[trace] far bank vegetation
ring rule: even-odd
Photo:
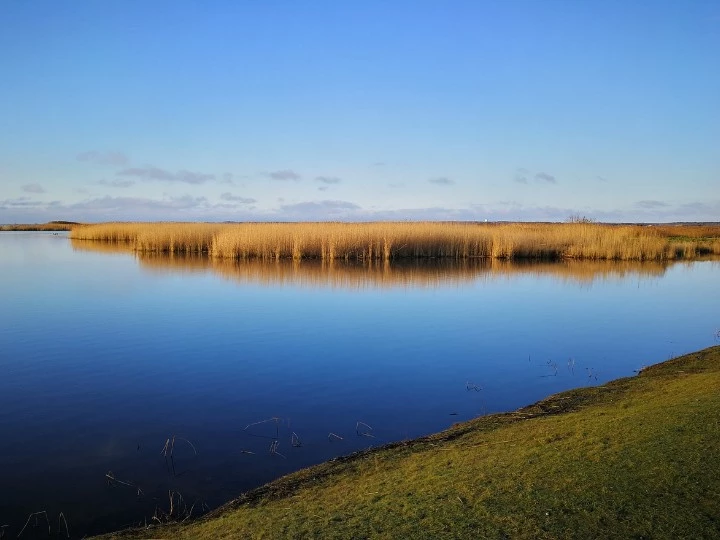
[[[4,224],[0,225],[0,231],[68,231],[72,229],[72,227],[80,225],[80,223],[67,221],[52,221],[47,223],[37,224]]]
[[[613,260],[657,260],[690,259],[705,255],[720,255],[720,225],[619,225],[581,222],[561,223],[461,223],[457,222],[281,223],[122,223],[118,222],[79,226],[72,229],[71,238],[122,244],[136,251],[187,254],[203,253],[215,258],[243,260],[317,259],[324,260],[388,260],[422,258],[446,258],[457,259],[480,258],[556,260],[563,259]]]

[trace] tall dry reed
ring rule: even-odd
[[[490,224],[443,222],[374,222],[370,223],[250,223],[228,224],[196,223],[111,223],[83,226],[72,230],[71,235],[75,239],[122,243],[140,252],[187,253],[206,253],[215,258],[243,260],[315,259],[326,260],[393,260],[413,258],[448,258],[457,259],[480,258],[553,260],[564,259],[615,260],[664,260],[695,257],[704,254],[720,254],[720,227],[705,227],[702,236],[696,231],[686,235],[682,226],[660,228],[640,225],[617,225],[586,223],[512,223]]]

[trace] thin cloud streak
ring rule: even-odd
[[[603,222],[636,222],[715,221],[720,214],[720,200],[701,202],[690,202],[675,206],[633,207],[623,209],[605,210],[585,207],[527,206],[517,201],[509,200],[485,204],[469,204],[461,208],[430,207],[389,210],[362,207],[352,201],[334,200],[305,201],[289,204],[278,198],[279,207],[265,210],[250,206],[252,199],[228,193],[216,203],[207,198],[188,195],[155,199],[140,197],[123,197],[103,196],[69,204],[59,201],[45,202],[28,197],[0,200],[0,209],[3,222],[41,222],[56,219],[65,219],[73,221],[150,220],[251,221],[363,221],[384,220],[539,221],[562,222],[572,215],[583,215]]]
[[[361,209],[359,205],[348,201],[332,200],[325,200],[321,201],[310,201],[283,205],[280,207],[281,215],[291,218],[296,218],[303,215],[303,219],[317,219],[336,218],[340,215],[347,215]]]
[[[517,169],[514,177],[514,181],[518,183],[527,184],[528,182],[528,175],[531,173],[526,169],[522,168],[518,168],[520,169]]]
[[[104,152],[93,150],[88,151],[77,154],[76,159],[79,161],[93,163],[99,165],[117,166],[118,167],[126,166],[130,161],[128,156],[122,152],[112,151]]]
[[[669,204],[661,201],[655,200],[643,200],[635,202],[636,207],[644,209],[651,209],[666,208],[670,206]]]
[[[148,166],[140,168],[138,167],[127,168],[115,173],[119,176],[137,177],[144,181],[157,181],[185,183],[194,185],[207,183],[216,179],[216,175],[189,171],[185,170],[181,170],[174,173],[170,171],[152,166]]]
[[[22,187],[22,191],[27,193],[40,194],[45,193],[45,190],[40,184],[36,183],[30,183],[32,184],[27,184],[23,186]]]
[[[109,181],[104,179],[97,182],[97,184],[116,188],[125,188],[133,186],[136,182],[132,180],[124,180],[118,179]]]
[[[540,172],[535,175],[535,180],[537,181],[555,184],[556,180],[555,176],[549,174],[544,172]]]
[[[253,198],[244,197],[240,196],[236,196],[229,192],[226,192],[221,194],[220,198],[225,201],[234,202],[242,204],[252,204],[257,202],[257,200]]]
[[[513,178],[514,183],[528,184],[531,177],[537,182],[553,184],[557,183],[556,177],[546,172],[538,172],[534,174],[526,168],[517,168]]]
[[[429,183],[437,185],[441,185],[446,186],[453,185],[455,184],[454,180],[451,179],[447,177],[435,177],[437,178],[432,178],[428,180]]]
[[[46,202],[34,200],[29,197],[19,197],[12,199],[7,199],[0,201],[0,210],[8,210],[20,208],[41,208],[47,206]]]
[[[264,176],[266,176],[273,180],[284,181],[295,181],[300,180],[301,176],[300,174],[292,170],[288,169],[283,169],[285,170],[280,170],[264,173]]]
[[[341,183],[341,179],[337,177],[318,176],[314,179],[318,182],[320,182],[326,184],[337,184]]]

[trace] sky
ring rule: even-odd
[[[566,221],[572,215],[613,222],[720,221],[720,1],[610,0],[395,1],[252,0],[245,1],[7,0],[0,2],[0,223],[133,220],[275,221],[458,220]]]

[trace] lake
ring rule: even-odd
[[[633,375],[641,367],[714,344],[720,321],[720,266],[719,262],[653,263],[572,262],[511,264],[503,261],[421,262],[399,264],[239,263],[196,257],[140,255],[104,244],[73,242],[65,234],[2,232],[0,240],[0,524],[7,537],[16,538],[30,517],[21,538],[47,537],[47,526],[56,534],[77,537],[164,518],[170,507],[195,515],[288,472],[366,447],[428,434],[479,415],[515,409],[560,391]]]

